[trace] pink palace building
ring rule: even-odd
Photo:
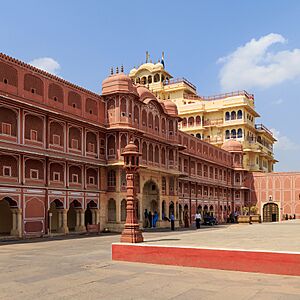
[[[203,141],[179,130],[177,125],[181,120],[178,114],[176,104],[169,100],[160,101],[145,87],[133,84],[131,78],[118,70],[103,81],[101,96],[1,53],[0,56],[0,236],[15,236],[19,237],[38,236],[53,233],[85,232],[87,224],[100,224],[101,230],[121,231],[126,219],[126,180],[121,153],[132,139],[141,153],[141,168],[135,181],[138,201],[137,213],[140,223],[144,224],[144,210],[157,211],[159,216],[158,227],[169,227],[169,222],[162,219],[173,213],[176,219],[176,226],[182,226],[187,222],[192,225],[197,209],[204,215],[209,214],[215,216],[219,222],[226,222],[228,215],[233,212],[243,213],[244,207],[256,206],[264,221],[278,221],[290,216],[300,218],[300,173],[249,173],[243,167],[243,147],[237,140],[226,141],[221,148]]]

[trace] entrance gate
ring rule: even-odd
[[[263,206],[263,221],[266,222],[278,222],[279,220],[279,209],[277,204],[273,203],[268,203]]]

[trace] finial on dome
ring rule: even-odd
[[[110,71],[110,75],[113,75],[113,67],[111,67]]]
[[[119,72],[119,68],[117,66],[116,68],[116,74],[120,73]]]
[[[150,55],[149,57],[149,53],[150,52],[146,51],[146,62],[147,64],[149,59]]]
[[[122,63],[121,68],[121,73],[125,72],[124,71],[124,67]]]

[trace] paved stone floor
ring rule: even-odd
[[[183,246],[193,247],[234,249],[257,250],[296,252],[300,252],[300,219],[277,223],[266,223],[249,225],[245,224],[222,225],[214,227],[204,227],[200,231],[195,230],[191,232],[183,232],[180,234],[176,234],[176,237],[172,238],[147,238],[145,244],[152,245]]]
[[[295,299],[300,300],[300,277],[271,275],[191,268],[176,267],[135,263],[115,262],[111,261],[111,243],[119,241],[119,235],[103,236],[83,237],[37,242],[0,244],[0,299],[136,299],[258,299]],[[259,237],[264,229],[263,237],[273,246],[272,238],[277,246],[278,242],[273,235],[275,231],[283,235],[288,234],[285,226],[298,232],[290,239],[299,237],[299,223],[291,222],[282,224],[244,225],[237,225],[220,228],[204,228],[199,231],[183,232],[167,232],[145,233],[146,241],[152,241],[170,243],[184,240],[188,242],[189,238],[183,236],[189,235],[191,240],[198,240],[206,243],[209,239],[211,245],[217,243],[222,245],[222,241],[214,240],[218,237],[223,239],[223,244],[232,245],[234,237],[244,237],[245,241],[240,248],[244,248],[246,243],[251,241],[251,232],[255,239],[255,231]],[[297,244],[292,244],[291,250]],[[232,237],[227,239],[227,235]]]

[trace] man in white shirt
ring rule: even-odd
[[[197,213],[195,214],[196,228],[199,229],[200,229],[201,215],[197,210]]]

